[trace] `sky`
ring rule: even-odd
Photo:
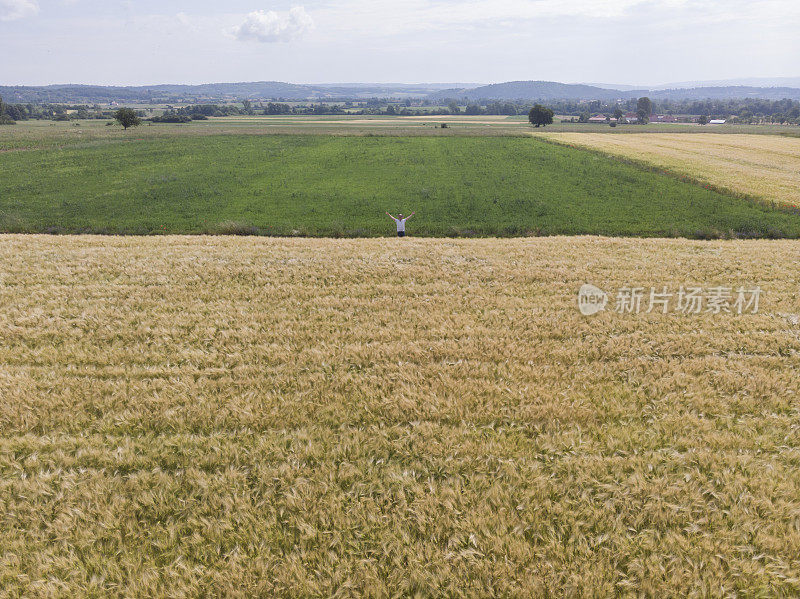
[[[602,82],[646,86],[682,81],[755,77],[800,77],[800,0],[422,0],[227,0],[223,2],[203,0],[0,0],[0,85],[42,85],[60,83],[135,85],[276,80],[297,83],[383,82],[404,83],[461,82],[488,83],[529,79],[569,82]]]

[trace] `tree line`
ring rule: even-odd
[[[751,98],[741,99],[709,100],[664,100],[650,101],[649,114],[706,116],[710,119],[736,117],[739,122],[752,122],[791,123],[800,124],[800,102],[790,99],[770,100]],[[625,113],[638,113],[640,109],[648,107],[640,106],[641,97],[620,102],[582,101],[560,101],[548,102],[548,106],[561,115],[587,118],[597,114],[605,114],[613,117],[617,111]]]
[[[196,104],[180,107],[170,107],[162,114],[150,117],[151,122],[174,123],[185,123],[206,118],[245,115],[344,115],[429,116],[458,114],[471,115],[526,115],[534,107],[534,102],[483,100],[461,104],[454,98],[435,103],[428,100],[412,100],[394,101],[384,98],[371,98],[359,101],[290,103],[286,102],[261,102],[255,103],[245,100],[238,104]],[[587,101],[549,101],[546,106],[556,114],[571,118],[578,122],[586,122],[591,117],[599,114],[618,119],[623,115],[634,113],[638,122],[645,122],[654,113],[670,115],[730,119],[734,122],[747,123],[781,123],[800,124],[800,102],[791,99],[769,100],[755,98],[714,100],[663,100],[653,101],[648,98],[635,98],[619,102]],[[114,108],[99,105],[23,104],[10,104],[0,101],[0,124],[35,119],[63,121],[81,119],[114,119]],[[150,109],[134,109],[140,118],[145,118],[154,111]]]
[[[71,105],[49,104],[13,104],[5,103],[0,97],[0,115],[4,115],[7,121],[46,120],[62,121],[80,119],[108,119],[113,117],[113,109],[105,109],[98,105]]]

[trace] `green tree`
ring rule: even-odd
[[[275,103],[269,102],[266,109],[264,111],[264,115],[272,115],[287,114],[291,113],[291,107],[287,104]]]
[[[705,115],[701,115],[698,120],[698,122],[700,125],[704,125],[708,124],[709,120],[707,116]]]
[[[21,105],[5,104],[3,108],[5,116],[12,120],[17,121],[25,120],[28,117],[24,109]]]
[[[141,124],[141,120],[136,114],[134,110],[130,108],[119,108],[114,114],[114,119],[122,125],[125,130],[130,127],[135,127]]]
[[[248,115],[252,115],[253,113],[252,105],[250,101],[246,99],[244,100],[243,101],[243,109],[244,113]]]
[[[649,118],[652,113],[653,108],[652,101],[647,97],[640,97],[637,102],[637,119],[640,124],[646,124],[649,122]]]
[[[548,124],[552,124],[554,113],[550,108],[547,108],[539,104],[535,104],[529,113],[529,121],[536,127],[545,126]]]
[[[16,124],[15,120],[9,116],[6,112],[6,105],[2,103],[2,98],[0,98],[0,125],[12,125]]]
[[[11,117],[6,114],[6,107],[7,105],[3,103],[2,97],[0,97],[0,125],[12,125],[16,123]]]
[[[615,119],[620,120],[624,115],[623,111],[621,110],[619,106],[617,106],[614,111],[613,115]]]
[[[448,108],[451,114],[459,114],[461,113],[461,109],[456,101],[452,101],[448,104]]]

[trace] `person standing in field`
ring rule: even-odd
[[[413,212],[404,218],[402,213],[399,213],[397,218],[393,216],[387,211],[386,214],[390,216],[395,222],[397,226],[397,233],[398,237],[405,237],[405,224],[407,219],[412,217],[416,213]]]

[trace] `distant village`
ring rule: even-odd
[[[587,122],[592,123],[600,123],[604,124],[617,123],[622,124],[637,123],[639,118],[636,113],[627,113],[618,119],[612,116],[604,114],[596,114],[590,117]],[[700,121],[701,117],[693,116],[681,116],[662,114],[651,114],[649,117],[649,123],[695,123]],[[709,124],[725,124],[727,119],[711,119],[706,122]]]

